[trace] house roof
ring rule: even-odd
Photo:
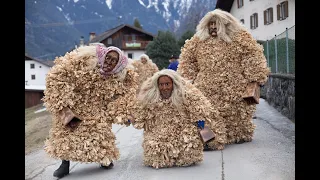
[[[217,0],[215,9],[221,9],[225,11],[230,12],[232,5],[234,1],[235,0]]]
[[[90,41],[90,43],[99,42],[101,42],[115,33],[121,29],[125,27],[128,27],[132,29],[136,30],[140,32],[148,35],[154,37],[154,35],[139,28],[126,24],[122,24],[118,26],[108,30],[98,36],[97,36]]]
[[[54,62],[50,60],[41,60],[34,58],[29,55],[25,53],[25,60],[33,60],[49,67],[52,67],[54,64]]]

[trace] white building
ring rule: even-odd
[[[217,4],[216,8],[220,8],[229,12],[241,21],[251,33],[255,39],[260,40],[268,40],[286,31],[286,28],[292,28],[295,24],[295,0],[217,0]],[[295,39],[294,36],[294,31],[289,35],[291,39]]]
[[[45,86],[45,79],[46,75],[51,67],[53,66],[53,61],[46,61],[38,60],[27,55],[25,55],[25,85],[28,86]]]
[[[25,55],[25,108],[28,108],[39,104],[42,103],[43,93],[46,88],[45,82],[45,78],[50,68],[54,65],[53,61],[46,61],[38,60],[27,55]]]

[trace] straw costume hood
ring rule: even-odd
[[[49,134],[49,138],[45,143],[45,150],[51,157],[65,160],[83,162],[96,162],[104,165],[108,165],[119,158],[119,151],[115,145],[115,136],[111,131],[112,123],[124,124],[128,120],[129,110],[133,104],[133,98],[135,98],[137,85],[136,80],[137,76],[128,60],[118,48],[114,47],[107,47],[99,46],[84,46],[55,59],[55,64],[46,76],[46,88],[43,100],[47,109],[52,115],[52,127]],[[69,108],[81,121],[77,128],[71,129],[63,124],[59,114],[65,108]],[[119,62],[111,72],[104,72],[102,68],[106,54],[111,51],[116,51],[119,55]]]
[[[135,71],[137,72],[138,76],[138,86],[139,84],[138,90],[139,90],[143,82],[153,75],[155,73],[159,71],[159,70],[156,64],[152,62],[148,55],[144,54],[142,54],[138,60],[133,61],[132,65],[135,67]],[[143,58],[144,58],[148,61],[146,63],[142,63],[141,60]]]
[[[203,161],[203,144],[197,126],[194,124],[199,120],[204,120],[206,124],[211,125],[216,137],[212,143],[218,148],[223,148],[226,141],[224,125],[217,111],[213,109],[209,101],[201,92],[191,84],[185,81],[179,74],[172,70],[165,69],[156,73],[150,78],[144,82],[138,96],[138,100],[136,108],[133,112],[133,117],[135,118],[134,127],[138,129],[144,129],[144,139],[143,143],[144,155],[143,161],[146,166],[151,166],[155,168],[178,166],[188,166]],[[169,99],[162,99],[158,87],[158,79],[163,75],[171,77],[173,84],[173,90]]]
[[[254,133],[255,126],[252,121],[253,114],[256,108],[256,104],[248,103],[242,99],[242,95],[250,82],[258,82],[261,86],[267,81],[267,77],[270,71],[267,67],[266,60],[263,51],[263,47],[257,43],[255,39],[250,34],[240,22],[229,13],[218,9],[207,13],[201,20],[197,27],[195,35],[189,40],[187,40],[184,46],[181,50],[180,61],[178,72],[184,77],[192,82],[198,88],[202,91],[202,92],[219,111],[220,115],[224,117],[227,130],[228,143],[232,143],[242,141],[251,141]],[[213,37],[209,33],[208,25],[210,21],[215,21],[217,28],[217,37]]]

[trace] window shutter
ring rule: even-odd
[[[280,20],[280,4],[278,4],[277,7],[277,20]]]
[[[273,21],[273,8],[270,8],[270,13],[269,11],[270,15],[270,23],[274,22]]]
[[[250,25],[251,29],[253,29],[253,25],[252,16],[250,16]]]
[[[256,19],[255,17],[256,22],[256,26],[254,27],[258,27],[258,14],[256,12],[255,15]]]
[[[267,23],[267,16],[266,18],[267,14],[267,10],[265,10],[264,13],[264,25],[268,24]]]
[[[288,1],[285,1],[284,4],[284,8],[285,10],[284,14],[284,18],[287,18],[288,16]]]
[[[237,0],[237,5],[239,9],[239,1],[241,0]]]

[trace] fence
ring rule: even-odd
[[[267,61],[272,73],[293,74],[295,74],[295,26],[290,27],[292,28],[287,29],[282,33],[269,40],[262,42],[262,44],[264,48],[264,53],[266,57]]]

